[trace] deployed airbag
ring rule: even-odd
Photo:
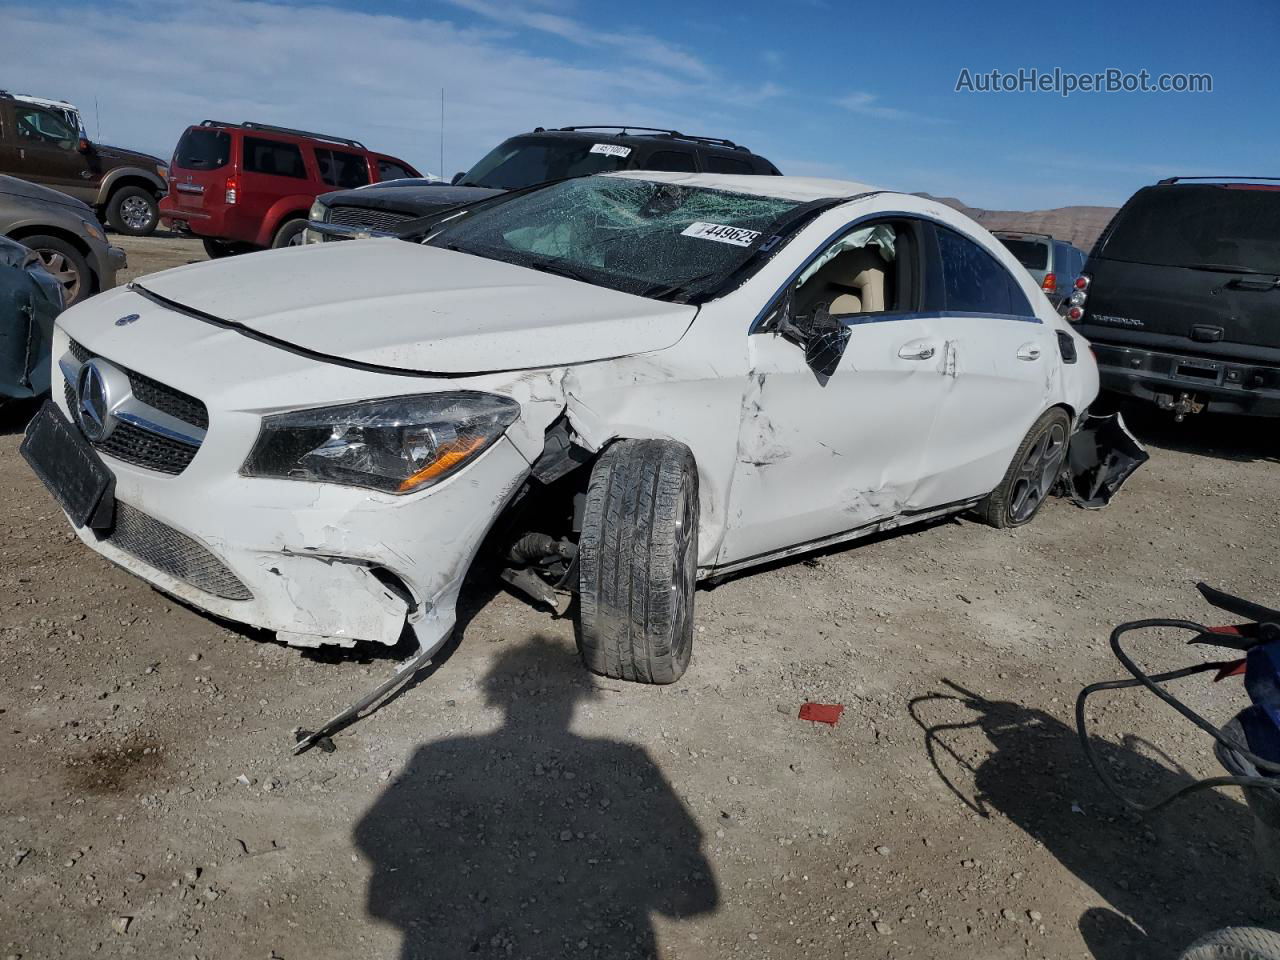
[[[1064,478],[1070,499],[1078,506],[1088,509],[1099,509],[1107,505],[1132,474],[1149,459],[1149,454],[1128,429],[1119,413],[1102,416],[1087,414],[1070,440],[1064,471]]]

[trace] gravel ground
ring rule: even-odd
[[[0,427],[0,957],[488,958],[775,957],[1170,958],[1207,928],[1278,917],[1256,880],[1247,810],[1236,795],[1203,792],[1151,821],[1126,814],[1084,767],[1071,723],[1072,702],[1083,683],[1117,674],[1104,640],[1112,623],[1155,614],[1218,620],[1192,589],[1201,578],[1276,605],[1280,443],[1272,426],[1205,418],[1178,427],[1151,415],[1135,421],[1153,456],[1110,509],[1092,514],[1055,500],[1030,527],[1008,533],[959,519],[765,569],[699,592],[694,664],[680,684],[655,689],[592,678],[576,663],[571,627],[480,581],[468,590],[457,644],[426,679],[335,739],[336,751],[290,755],[291,730],[319,722],[391,673],[395,660],[382,652],[305,653],[185,609],[84,549],[18,454],[22,416],[10,412]],[[1129,789],[1146,793],[1216,770],[1206,740],[1149,699],[1117,694],[1094,710],[1099,746]],[[191,240],[129,238],[130,276],[204,257]],[[1191,703],[1222,722],[1243,702],[1239,683],[1185,685]],[[834,728],[798,720],[798,706],[809,700],[845,705]],[[1141,647],[1154,665],[1178,664],[1191,656],[1168,636]]]

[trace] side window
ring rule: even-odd
[[[246,136],[243,143],[243,167],[244,171],[303,179],[307,177],[300,148],[296,145],[262,138]]]
[[[704,152],[703,159],[706,172],[730,174],[745,174],[750,175],[755,172],[750,163],[744,160]]]
[[[695,172],[694,156],[689,152],[670,150],[654,152],[643,165],[643,169],[658,171]]]
[[[78,133],[70,128],[64,120],[52,112],[32,107],[15,107],[16,129],[19,138],[29,143],[56,147],[66,150],[75,149],[78,139]]]
[[[384,181],[396,179],[409,178],[412,176],[404,167],[394,162],[382,158],[378,159],[379,181]]]
[[[937,243],[938,261],[937,282],[930,291],[928,309],[984,314],[1034,316],[1030,303],[1013,277],[995,258],[975,242],[948,228],[939,224],[934,227]]]
[[[315,154],[321,177],[325,183],[343,189],[349,189],[369,184],[368,168],[364,156],[343,151],[316,148]]]
[[[812,316],[819,306],[825,306],[832,316],[899,312],[915,308],[913,259],[909,252],[911,232],[899,223],[885,221],[859,225],[827,247],[802,270],[794,284],[794,308],[797,319]]]

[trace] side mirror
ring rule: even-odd
[[[465,171],[459,171],[454,175],[450,181],[451,185],[455,185],[459,183],[465,175]]]
[[[89,154],[92,144],[88,138],[83,136],[78,139],[77,149],[80,154]]]
[[[825,306],[818,306],[808,329],[804,344],[806,364],[824,381],[832,376],[837,369],[851,335],[850,329],[838,321],[831,318]]]

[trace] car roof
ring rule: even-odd
[[[539,137],[636,145],[665,144],[699,148],[727,155],[759,155],[746,146],[727,139],[687,134],[674,130],[631,126],[590,125],[556,128],[538,128],[507,138],[512,139],[520,137]]]
[[[847,180],[792,176],[773,176],[628,170],[605,174],[601,176],[642,180],[721,190],[744,194],[794,200],[804,202],[836,198],[850,198],[863,194],[877,192],[889,192],[868,184]]]

